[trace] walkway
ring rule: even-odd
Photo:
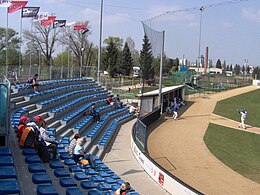
[[[142,195],[163,195],[168,193],[163,190],[160,186],[156,184],[152,178],[146,173],[136,160],[131,150],[131,133],[132,127],[136,119],[135,119],[123,125],[122,125],[116,138],[111,150],[104,159],[104,163],[107,165],[125,181],[129,181],[135,190]]]
[[[203,193],[208,194],[249,194],[251,195],[260,193],[260,185],[246,178],[229,168],[215,157],[208,149],[204,143],[203,138],[210,121],[213,122],[213,121],[217,122],[224,119],[216,119],[212,114],[217,101],[258,89],[254,86],[247,86],[249,87],[240,88],[215,94],[196,98],[191,106],[181,115],[180,119],[175,121],[170,118],[158,125],[148,138],[148,150],[151,157],[173,174]],[[237,128],[237,124],[232,123],[228,120],[228,126]]]

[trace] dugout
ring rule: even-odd
[[[178,86],[174,86],[166,87],[162,88],[162,110],[163,114],[165,112],[167,107],[170,102],[174,102],[174,98],[182,98],[184,101],[185,91],[184,85],[176,85]],[[137,94],[141,101],[142,101],[140,110],[142,110],[142,112],[149,113],[159,106],[159,89],[156,90],[141,94]]]

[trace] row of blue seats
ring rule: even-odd
[[[20,120],[20,118],[24,113],[28,113],[28,110],[24,108],[22,108],[17,110],[12,114],[11,121],[12,126],[15,130],[17,128]]]
[[[20,192],[20,187],[19,182],[17,179],[16,171],[14,166],[14,162],[12,156],[12,154],[10,148],[6,147],[0,147],[0,194],[19,194]]]
[[[114,194],[114,191],[116,191],[124,181],[107,166],[100,160],[99,160],[97,156],[92,156],[95,160],[95,164],[98,165],[98,168],[94,170],[88,165],[84,166],[82,165],[78,165],[72,160],[70,155],[63,149],[65,148],[60,147],[59,150],[60,157],[64,162],[65,165],[69,166],[69,171],[74,174],[74,178],[78,181],[81,181],[81,187],[86,190],[88,190],[88,194]],[[49,166],[55,170],[54,174],[58,177],[69,177],[69,173],[60,162],[51,162]],[[71,177],[68,181],[71,185],[75,185],[74,181]],[[139,195],[131,187],[130,194]],[[66,138],[67,140],[70,138]]]
[[[92,118],[93,120],[93,116],[90,115],[86,117],[73,128],[80,131],[80,129],[86,125]],[[110,105],[106,105],[96,108],[97,113],[98,112],[102,112],[101,111],[106,109],[110,107]]]
[[[98,143],[99,145],[100,146],[104,148],[108,143],[108,142],[116,129],[119,121],[123,120],[129,117],[133,116],[133,114],[132,113],[128,113],[124,115],[116,118],[112,123],[103,136]]]
[[[88,95],[83,96],[75,99],[66,103],[65,104],[52,109],[50,112],[56,114],[56,113],[66,109],[83,100],[96,97],[105,95],[109,92],[102,92],[100,93]]]
[[[97,100],[89,103],[77,109],[73,112],[66,116],[62,119],[63,121],[67,122],[82,112],[87,109],[94,103],[96,104],[107,101],[107,98],[105,98],[103,99]]]
[[[79,93],[81,93],[93,91],[99,91],[103,89],[99,87],[95,88],[87,89],[84,89],[73,91],[60,95],[47,100],[41,101],[36,104],[38,104],[42,105],[49,104],[62,99],[69,96]]]
[[[63,86],[58,87],[50,89],[39,91],[41,92],[35,93],[31,93],[26,95],[26,97],[35,97],[43,95],[50,93],[54,93],[58,91],[60,91],[66,89],[78,87],[83,87],[92,86],[96,84],[93,82],[90,83],[80,84],[74,84]]]
[[[107,121],[109,117],[113,115],[124,111],[128,109],[124,108],[119,108],[121,109],[117,109],[110,112],[105,115],[100,121],[92,130],[87,133],[86,137],[92,139],[97,133],[103,125]]]
[[[76,78],[72,79],[65,79],[55,80],[45,81],[41,81],[40,84],[41,86],[54,84],[57,83],[64,83],[69,82],[82,81],[89,80],[86,78]],[[31,85],[19,85],[15,86],[15,89],[20,90],[22,90],[27,89],[31,87]]]

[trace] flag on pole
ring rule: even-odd
[[[86,30],[86,25],[74,25],[74,30]]]
[[[66,20],[55,20],[53,23],[53,28],[64,27],[66,26]]]
[[[28,2],[28,0],[13,0],[11,6],[8,7],[8,13],[12,13],[21,9],[26,6],[26,5]]]
[[[48,19],[46,20],[41,20],[41,26],[49,26],[50,25],[55,21],[56,17],[57,16],[48,16]]]
[[[7,7],[11,6],[12,2],[12,0],[0,0],[0,7]]]
[[[20,13],[22,13],[21,17],[23,18],[28,17],[36,17],[39,11],[40,7],[24,7],[23,9],[22,7],[22,12]]]
[[[35,16],[34,22],[40,21],[43,20],[48,20],[48,16],[50,16],[52,15],[48,12],[38,12],[36,18]]]

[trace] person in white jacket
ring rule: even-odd
[[[245,120],[247,116],[247,110],[245,109],[241,110],[243,111],[238,111],[241,115],[241,121],[238,127],[240,128],[241,126],[245,129],[246,129]]]

